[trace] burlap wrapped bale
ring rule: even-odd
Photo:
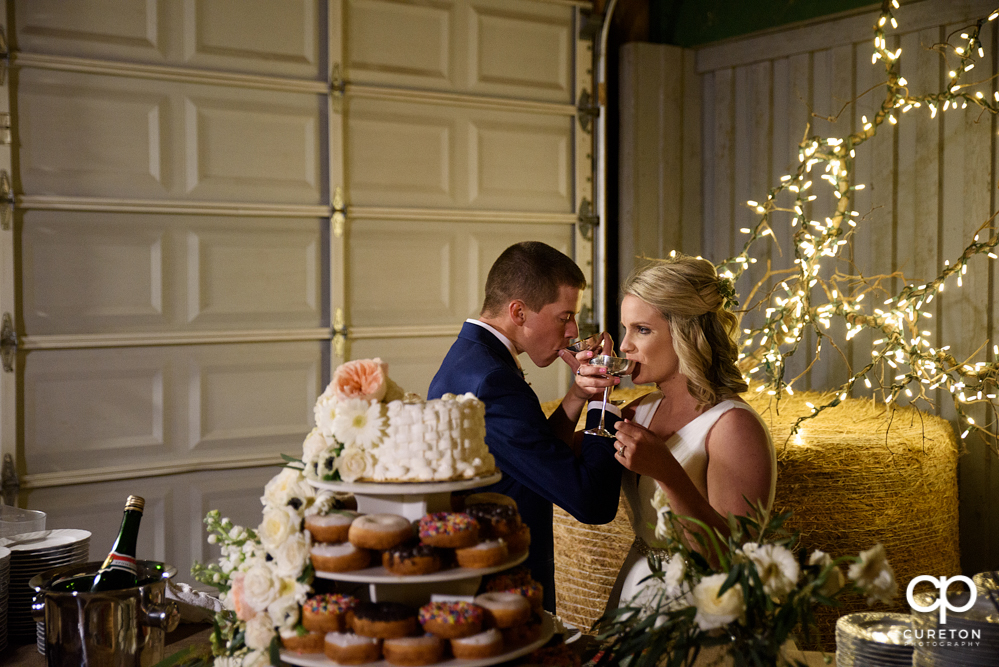
[[[948,421],[908,408],[891,413],[868,400],[849,399],[804,424],[799,436],[788,438],[795,419],[812,411],[805,403],[823,403],[821,395],[802,391],[781,400],[779,408],[766,393],[752,392],[745,397],[768,423],[777,449],[778,475],[775,511],[794,511],[790,527],[801,532],[801,545],[808,553],[817,548],[835,556],[855,555],[879,542],[884,545],[903,594],[893,609],[905,609],[904,590],[911,578],[923,574],[938,576],[959,574],[957,463],[959,449]],[[590,628],[603,612],[606,599],[633,537],[623,503],[614,522],[606,526],[581,525],[556,506],[555,521],[556,593],[559,616],[580,628]],[[835,649],[835,620],[842,614],[868,609],[865,601],[848,598],[842,608],[824,610],[818,615],[819,635],[807,644],[808,648]],[[647,392],[648,387],[617,391],[614,397],[629,400]]]

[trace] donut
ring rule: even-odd
[[[492,492],[481,492],[468,495],[464,499],[464,503],[465,507],[482,503],[490,503],[504,505],[508,505],[517,508],[517,502],[512,498],[503,494]]]
[[[415,632],[418,627],[416,610],[405,604],[394,602],[367,602],[356,605],[348,614],[348,619],[355,633],[363,636],[384,639],[406,636]]]
[[[507,628],[526,623],[532,615],[532,607],[526,598],[519,594],[507,592],[488,592],[474,597],[474,603],[484,609],[487,625],[500,628]]]
[[[508,559],[508,551],[506,543],[502,540],[482,541],[473,546],[455,550],[455,554],[459,566],[465,568],[481,568],[494,567]]]
[[[425,631],[445,639],[469,636],[481,632],[484,615],[484,610],[476,605],[463,601],[453,602],[430,602],[419,609],[419,621]]]
[[[390,573],[402,576],[433,573],[441,569],[442,561],[438,549],[429,545],[413,541],[409,541],[382,552],[382,564]]]
[[[527,552],[531,542],[531,535],[529,526],[522,523],[520,529],[504,538],[506,540],[509,553],[515,555]]]
[[[450,640],[452,652],[455,658],[464,659],[477,659],[495,656],[503,652],[503,637],[499,630],[492,628],[477,634],[462,638],[455,638]]]
[[[310,551],[311,561],[316,571],[339,572],[362,569],[368,566],[370,562],[370,551],[363,549],[359,549],[349,543],[332,544],[328,543],[319,543],[311,547]]]
[[[500,630],[507,645],[524,645],[536,641],[540,638],[542,625],[541,617],[536,613],[525,623]]]
[[[507,590],[512,588],[529,584],[534,581],[530,574],[530,570],[525,566],[519,566],[500,573],[485,577],[482,583],[482,590],[486,592]]]
[[[392,514],[372,514],[358,516],[350,526],[348,536],[349,542],[359,548],[382,550],[391,548],[412,537],[412,527],[409,521],[404,517]]]
[[[563,642],[553,646],[548,646],[538,649],[531,653],[525,658],[525,662],[534,665],[540,665],[544,667],[581,667],[581,659],[578,653]]]
[[[345,542],[348,538],[348,533],[350,525],[359,514],[350,510],[332,510],[327,515],[312,515],[305,518],[305,529],[311,533],[314,541],[319,542]]]
[[[448,548],[463,548],[471,546],[478,542],[479,525],[469,515],[461,513],[440,512],[424,516],[419,521],[419,537],[422,542],[434,546]]]
[[[521,595],[527,599],[531,606],[533,611],[537,613],[541,611],[543,603],[543,588],[541,584],[535,581],[533,581],[525,585],[512,588],[507,591]]]
[[[480,528],[480,536],[489,539],[504,538],[521,529],[521,518],[515,506],[492,503],[479,503],[467,506],[466,513],[476,520]]]
[[[280,631],[280,635],[282,646],[287,650],[302,654],[321,653],[323,652],[324,633],[316,632],[308,632],[300,635],[295,629],[284,629]]]
[[[433,635],[392,638],[384,640],[383,651],[385,661],[393,665],[408,666],[419,666],[433,664],[441,661],[444,654],[444,643],[442,639]]]
[[[302,608],[302,624],[307,630],[319,632],[343,632],[346,627],[345,617],[347,612],[357,604],[357,599],[350,595],[322,594],[308,598]]]
[[[324,652],[326,656],[338,664],[349,665],[357,665],[377,661],[381,658],[382,653],[381,640],[376,638],[366,637],[352,633],[330,632],[325,635]]]

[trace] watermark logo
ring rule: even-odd
[[[960,575],[952,577],[935,577],[928,575],[920,575],[911,580],[906,590],[906,599],[912,609],[921,612],[929,612],[939,609],[939,621],[940,625],[946,624],[947,611],[959,612],[970,610],[977,600],[977,588],[975,584],[970,578]],[[935,584],[940,592],[935,601],[926,607],[917,605],[913,593],[915,586],[923,581]],[[963,582],[970,590],[969,600],[964,606],[952,606],[948,598],[948,588],[951,582]]]

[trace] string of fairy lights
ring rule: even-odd
[[[958,67],[950,71],[943,91],[913,96],[899,68],[901,49],[889,50],[885,30],[899,28],[893,11],[899,7],[897,0],[884,0],[874,32],[873,65],[882,60],[887,77],[885,99],[872,118],[862,117],[860,129],[843,138],[810,136],[799,144],[797,171],[782,177],[763,202],[746,202],[760,217],[754,227],[740,230],[749,237],[740,253],[718,264],[719,275],[735,281],[756,261],[748,252],[755,243],[774,237],[772,223],[790,213],[794,245],[794,265],[777,285],[768,289],[755,306],[763,311],[765,321],[754,329],[746,329],[739,367],[778,401],[783,394],[793,394],[793,379],[787,380],[788,359],[797,353],[809,330],[814,332],[817,355],[834,319],[845,321],[847,341],[863,330],[874,331],[870,362],[858,369],[820,404],[807,403],[812,413],[798,419],[791,429],[794,436],[804,422],[847,398],[859,382],[890,408],[900,400],[923,400],[933,405],[931,393],[942,387],[950,393],[962,424],[961,439],[976,430],[995,443],[998,437],[968,414],[968,406],[986,402],[995,413],[999,363],[955,359],[948,346],[935,347],[923,320],[933,316],[924,309],[943,290],[948,279],[954,277],[961,288],[969,261],[980,254],[996,260],[999,232],[991,225],[996,215],[984,222],[964,252],[928,283],[908,283],[877,307],[866,310],[871,304],[861,304],[867,295],[884,294],[883,281],[839,274],[827,278],[822,271],[849,244],[861,214],[852,208],[855,192],[865,187],[852,181],[856,148],[871,138],[885,122],[895,126],[906,113],[920,110],[935,118],[939,112],[975,105],[993,114],[999,113],[999,90],[987,95],[981,88],[992,87],[992,78],[967,83],[968,74],[985,54],[979,35],[984,25],[999,18],[999,9],[961,32],[959,45],[940,45],[959,59]],[[822,221],[809,219],[810,203],[818,198],[813,187],[819,180],[828,184],[836,201],[833,213]],[[999,344],[993,348],[993,358],[999,358]]]

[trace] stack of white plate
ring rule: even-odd
[[[21,643],[32,641],[40,642],[44,647],[44,639],[39,640],[39,630],[32,616],[31,605],[35,591],[28,586],[28,581],[36,575],[48,570],[68,565],[88,562],[90,531],[75,529],[54,529],[0,538],[0,546],[5,547],[11,551],[10,562],[7,628],[10,638]]]
[[[945,623],[940,625],[939,610],[923,611],[912,608],[912,619],[914,650],[912,663],[914,667],[933,667],[959,665],[966,667],[995,667],[999,653],[999,596],[979,589],[974,605],[966,611],[959,612],[947,610]],[[969,602],[970,592],[948,593],[946,602],[951,607],[961,608]],[[939,596],[938,592],[915,594],[914,599],[916,607],[924,608],[932,606]]]
[[[0,651],[5,650],[7,643],[7,617],[11,552],[7,547],[0,547]]]
[[[910,667],[912,663],[913,648],[910,629],[911,617],[906,614],[883,612],[870,612],[844,615],[838,619],[836,627],[836,667]]]

